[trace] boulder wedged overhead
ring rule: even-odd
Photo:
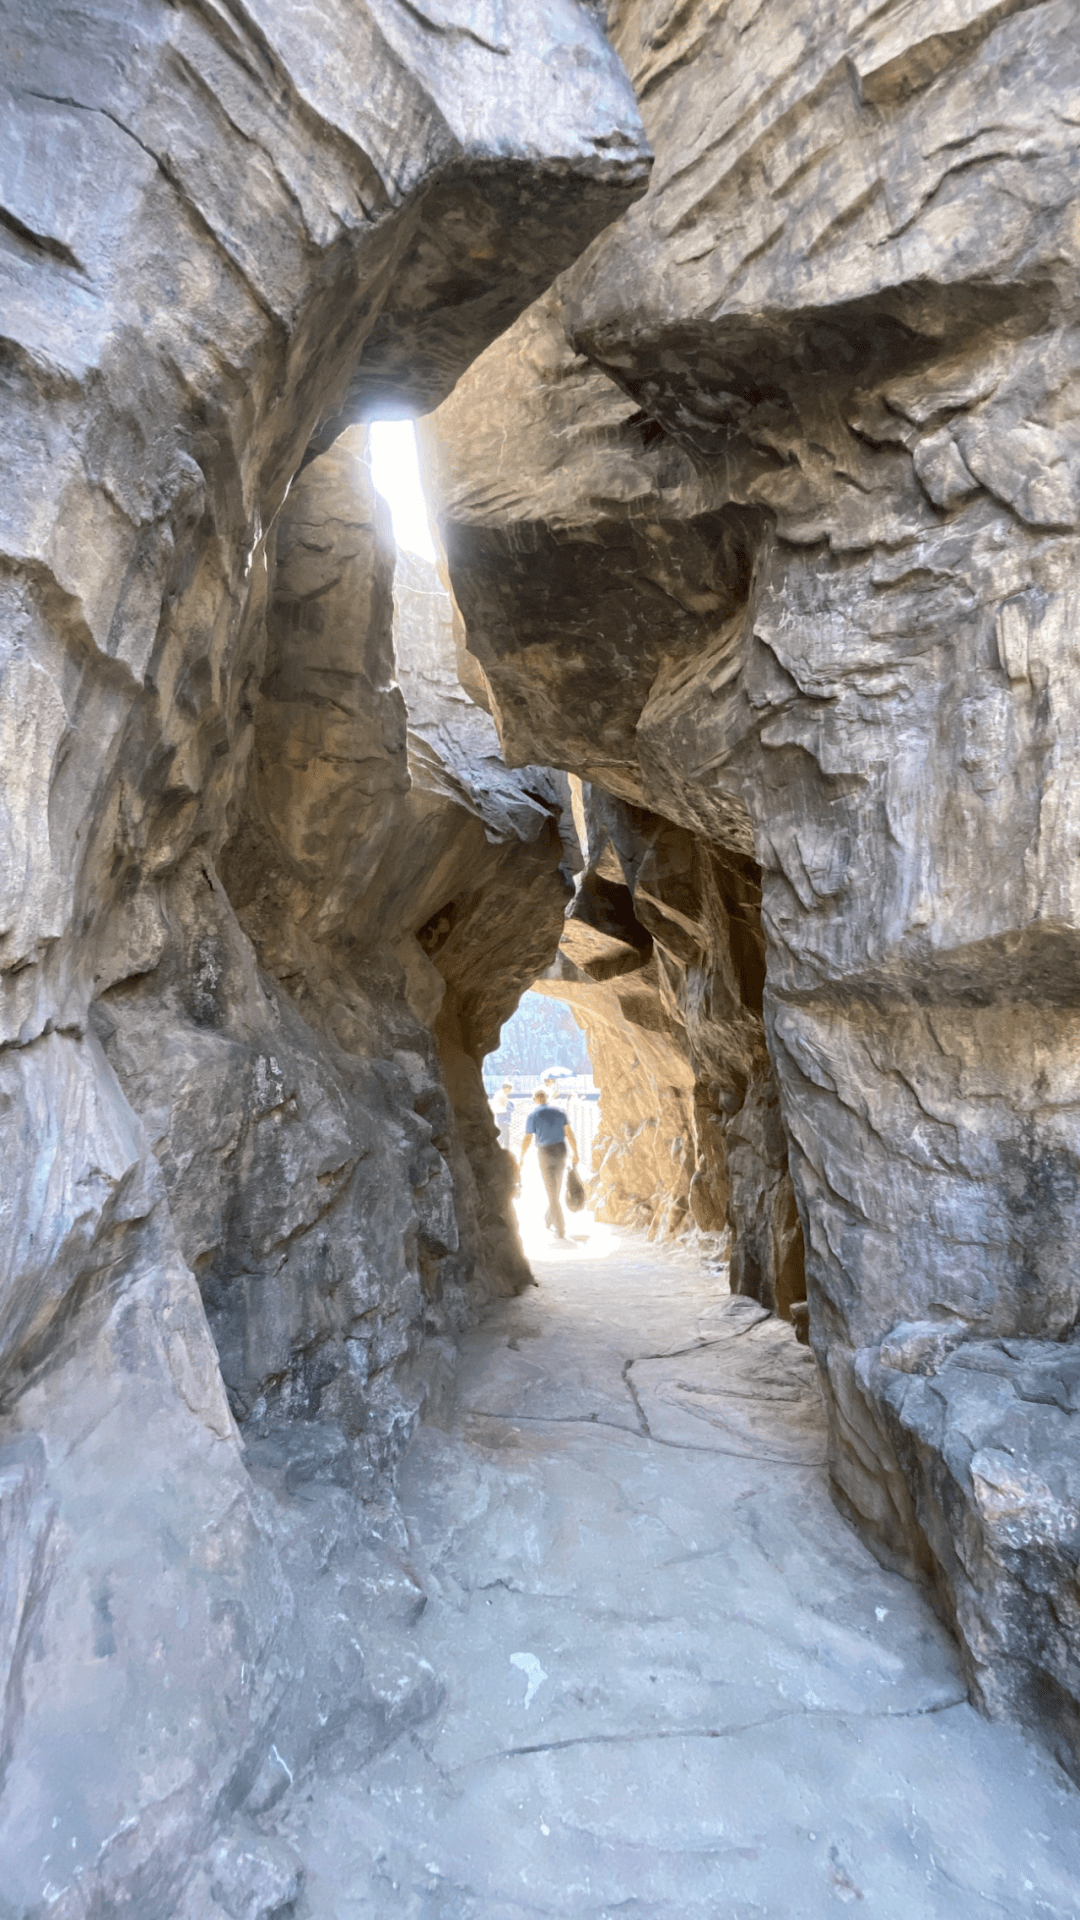
[[[371,1490],[415,1418],[484,1257],[436,1041],[407,996],[407,971],[386,941],[348,950],[347,915],[359,897],[356,767],[366,764],[371,839],[410,781],[389,630],[390,567],[361,503],[336,516],[352,569],[320,662],[302,656],[314,629],[274,606],[278,514],[306,454],[367,408],[438,399],[465,365],[644,184],[649,161],[631,92],[589,6],[550,0],[523,22],[513,9],[325,0],[318,7],[116,0],[97,8],[11,3],[2,12],[4,139],[0,168],[5,485],[0,505],[3,800],[0,878],[0,1035],[6,1050],[3,1372],[5,1573],[0,1906],[72,1920],[109,1909],[168,1915],[219,1829],[226,1904],[269,1913],[297,1892],[296,1871],[246,1851],[246,1816],[268,1807],[320,1740],[382,1740],[431,1706],[430,1676],[387,1671],[383,1694],[353,1648],[417,1599],[399,1565],[361,1577],[362,1528],[333,1505]],[[229,898],[255,781],[266,834],[248,852],[278,902],[274,928]],[[537,863],[561,900],[559,835],[540,804]],[[188,1613],[172,1680],[159,1658],[162,1607]],[[280,561],[302,610],[301,547],[328,534],[312,522]],[[313,1538],[336,1538],[339,1569],[330,1577]],[[93,1490],[120,1463],[110,1505]],[[343,672],[353,698],[337,704],[331,682]]]
[[[1075,1280],[1080,1124],[1076,1079],[1075,722],[1077,284],[1075,95],[1080,78],[1073,8],[1059,4],[879,8],[659,9],[630,0],[609,10],[613,38],[636,83],[656,157],[649,193],[472,369],[440,413],[437,459],[454,587],[515,757],[535,726],[563,765],[759,864],[767,972],[763,1012],[805,1242],[810,1331],[830,1390],[833,1476],[842,1500],[879,1551],[929,1578],[960,1633],[978,1697],[1035,1725],[1075,1775],[1080,1666],[1067,1573],[1077,1532],[1071,1387],[1054,1389],[1054,1412],[1031,1411],[1023,1382],[1050,1341],[1066,1371],[1080,1316]],[[491,394],[502,455],[474,466],[463,422]],[[787,1205],[760,1191],[781,1259]],[[727,1162],[747,1169],[759,1151],[743,1138]]]

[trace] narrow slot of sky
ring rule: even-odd
[[[432,538],[429,512],[420,473],[414,423],[411,419],[374,421],[371,425],[369,439],[371,465],[374,484],[389,506],[397,545],[429,561],[435,561],[436,553]]]

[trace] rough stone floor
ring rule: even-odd
[[[447,1687],[442,1711],[352,1778],[320,1784],[294,1808],[293,1833],[308,1862],[305,1920],[533,1920],[534,1916],[596,1916],[598,1920],[814,1920],[846,1910],[887,1920],[985,1920],[1002,1915],[1074,1920],[1080,1906],[1080,1797],[1017,1731],[983,1721],[966,1702],[949,1638],[909,1584],[882,1571],[830,1504],[823,1469],[823,1433],[811,1359],[782,1326],[719,1291],[724,1282],[681,1259],[595,1229],[584,1248],[534,1260],[539,1288],[494,1310],[469,1341],[452,1414],[418,1432],[399,1483],[419,1574],[430,1596],[415,1641]]]

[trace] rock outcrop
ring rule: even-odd
[[[361,1754],[430,1708],[434,1676],[410,1668],[400,1629],[419,1605],[380,1479],[434,1383],[468,1291],[519,1284],[524,1270],[491,1182],[478,1203],[469,1155],[495,1152],[476,1119],[478,1049],[555,943],[566,885],[554,803],[509,780],[499,816],[460,799],[461,767],[418,769],[392,659],[392,561],[343,427],[379,406],[434,403],[465,366],[644,185],[648,161],[632,94],[589,6],[546,0],[523,21],[501,6],[327,0],[318,7],[118,0],[96,9],[11,2],[3,9],[4,137],[0,168],[5,485],[0,506],[3,787],[0,881],[2,1213],[0,1535],[0,1911],[20,1915],[283,1913],[298,1889],[298,1865],[249,1830],[315,1748],[345,1739]],[[534,949],[498,950],[502,871],[512,845],[539,893]],[[430,1027],[441,994],[442,1050]]]
[[[756,1089],[770,1080],[760,1016],[763,963],[756,879],[749,862],[726,862],[684,827],[574,780],[574,813],[584,859],[555,964],[537,986],[570,1001],[585,1028],[601,1092],[602,1129],[594,1153],[593,1205],[602,1218],[668,1235],[691,1225],[712,1233],[733,1226],[735,1283],[777,1305],[772,1262],[752,1270],[751,1244],[759,1209],[739,1171],[731,1182],[727,1138],[732,1115],[755,1108]],[[760,1156],[745,1170],[753,1183],[760,1179]],[[786,1165],[782,1129],[777,1128],[781,1175]]]
[[[976,1697],[1037,1727],[1076,1775],[1080,1672],[1074,1578],[1079,1526],[1071,1365],[1080,1314],[1074,1251],[1080,1218],[1075,889],[1077,236],[1075,99],[1080,76],[1075,10],[1067,4],[716,8],[614,0],[608,22],[637,88],[657,158],[649,193],[466,375],[440,415],[437,455],[450,566],[470,640],[491,686],[509,758],[544,756],[689,833],[723,864],[757,862],[767,963],[763,1015],[805,1242],[810,1334],[829,1387],[833,1479],[842,1502],[883,1555],[927,1577],[960,1635]],[[765,1084],[725,1132],[733,1194],[775,1123],[774,1091]],[[774,1247],[788,1240],[789,1209],[776,1181],[760,1181]]]
[[[467,1316],[527,1280],[479,1065],[522,990],[538,979],[580,1012],[607,1083],[599,1199],[610,1218],[731,1233],[734,1288],[807,1326],[826,1387],[836,1493],[883,1558],[927,1581],[959,1636],[976,1698],[1033,1726],[1080,1778],[1080,1408],[1080,1084],[1076,1045],[1077,106],[1080,52],[1070,0],[897,0],[880,8],[633,0],[584,0],[106,0],[5,0],[0,209],[2,400],[8,461],[0,521],[0,1917],[281,1920],[299,1900],[304,1865],[266,1824],[302,1768],[355,1766],[433,1712],[441,1683],[408,1639],[424,1604],[389,1475],[422,1407],[438,1397]],[[394,556],[363,454],[365,418],[438,407],[429,436],[456,607],[441,568]]]
[[[721,785],[691,729],[707,721],[732,671],[738,618],[751,578],[753,517],[727,500],[724,479],[648,422],[633,403],[566,342],[562,288],[555,288],[482,357],[423,430],[469,648],[481,668],[508,761],[546,757],[578,777],[579,837],[587,853],[549,990],[568,997],[589,1029],[605,1104],[597,1201],[606,1217],[667,1232],[689,1223],[732,1231],[732,1285],[785,1314],[805,1297],[802,1242],[763,1020],[764,951],[760,872],[748,808],[734,780]]]

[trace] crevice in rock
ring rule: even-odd
[[[630,1358],[624,1362],[621,1375],[633,1404],[640,1432],[645,1437],[650,1437],[650,1430],[648,1420],[640,1401],[631,1376],[634,1359]]]
[[[961,1693],[954,1699],[906,1709],[869,1710],[855,1714],[849,1711],[835,1712],[820,1708],[800,1707],[766,1715],[760,1719],[719,1727],[658,1728],[638,1733],[590,1735],[505,1749],[470,1764],[481,1766],[528,1755],[592,1746],[631,1746],[671,1740],[720,1740],[734,1738],[794,1718],[828,1719],[840,1721],[886,1719],[909,1719],[946,1713],[969,1704],[966,1693]]]

